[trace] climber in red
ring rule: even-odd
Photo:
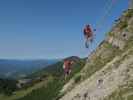
[[[86,25],[83,32],[84,32],[84,35],[86,39],[85,45],[87,49],[89,46],[90,41],[92,44],[93,40],[93,32],[90,26],[91,25]]]
[[[70,60],[66,60],[65,58],[64,62],[63,67],[65,75],[65,81],[67,77],[71,72],[71,66],[73,65],[74,61]]]

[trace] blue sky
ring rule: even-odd
[[[105,15],[106,11],[108,8],[111,0],[0,0],[0,58],[17,59],[41,59],[46,58],[50,59],[57,58],[62,58],[74,55],[75,56],[77,56],[84,57],[88,55],[90,50],[86,49],[84,46],[84,39],[82,31],[84,25],[88,23],[92,25],[93,28],[97,28],[96,23],[98,23],[103,15]],[[97,29],[95,42],[91,45],[91,50],[95,48],[103,39],[105,37],[105,33],[110,30],[111,27],[114,22],[114,20],[118,18],[122,13],[122,11],[127,9],[128,4],[128,0],[112,0],[116,3],[115,4],[111,10],[111,11],[105,18],[104,22],[101,23],[99,29]]]

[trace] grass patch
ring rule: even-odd
[[[128,25],[127,21],[120,21],[120,23],[118,23],[118,26],[120,29],[121,30],[125,29]]]
[[[28,93],[29,95],[32,91],[40,88],[47,85],[48,82],[52,80],[52,77],[49,77],[47,81],[47,78],[46,80],[36,84],[36,85],[33,86],[26,89],[24,89],[14,92],[13,95],[10,96],[0,95],[0,100],[13,100],[21,98],[27,95]]]
[[[133,95],[132,95],[128,97],[127,96],[127,100],[133,100]]]
[[[126,13],[125,11],[125,17],[130,18],[133,16],[133,9],[129,9]]]
[[[63,85],[63,82],[61,80],[55,79],[54,80],[48,83],[46,87],[43,87],[39,89],[33,90],[31,93],[20,99],[16,99],[19,100],[57,100],[54,98],[56,98],[59,93],[59,92]]]
[[[76,83],[80,82],[81,78],[81,76],[82,75],[78,74],[74,77],[74,82]]]
[[[112,32],[108,32],[110,33],[107,33],[107,37],[109,35],[110,36],[114,36],[116,34]]]

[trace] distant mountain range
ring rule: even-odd
[[[85,59],[80,58],[76,56],[73,56],[58,60],[50,60],[50,64],[44,67],[38,67],[42,69],[38,69],[34,72],[30,74],[29,74],[25,77],[20,77],[20,76],[22,72],[24,73],[23,71],[19,71],[19,73],[17,74],[12,74],[12,77],[16,76],[18,77],[19,75],[19,78],[15,79],[7,78],[0,78],[0,93],[2,93],[6,95],[11,95],[9,96],[9,100],[10,100],[10,97],[16,95],[14,96],[18,98],[14,100],[21,100],[22,97],[22,99],[23,100],[28,100],[30,99],[26,99],[27,97],[27,93],[31,95],[28,95],[33,97],[33,98],[37,96],[37,98],[41,96],[47,100],[52,100],[49,98],[53,98],[53,95],[57,94],[60,90],[64,83],[65,81],[65,83],[73,77],[73,75],[74,75],[79,72],[84,65],[85,63]],[[70,60],[74,61],[74,64],[70,67],[72,68],[72,72],[71,73],[66,81],[64,79],[64,71],[62,67],[64,59],[65,60]],[[41,62],[43,66],[45,64],[44,62],[46,61],[42,61],[38,60],[40,61],[34,61],[30,62],[32,67],[39,63],[41,66]],[[27,61],[25,62],[21,62],[21,66],[20,67],[22,66],[22,63],[24,63],[24,65],[29,65],[29,60],[27,63]],[[35,90],[35,94],[38,93],[37,95],[34,95],[31,90]],[[16,64],[16,62],[18,63],[18,59],[17,61],[14,62],[13,61],[10,63]],[[20,93],[20,91],[25,91],[26,94]],[[1,94],[0,96],[0,100],[5,100],[5,98],[1,99]],[[5,62],[7,65],[9,62],[7,64],[7,59]],[[27,92],[27,91],[31,91],[32,92]],[[23,98],[24,95],[25,98]],[[39,86],[40,88],[37,87]],[[48,60],[47,62],[49,62]],[[30,88],[31,87],[33,88]],[[13,93],[14,92],[16,93]]]
[[[43,68],[44,68],[49,65],[56,63],[58,61],[60,61],[56,59],[52,60],[12,60],[4,59],[0,59],[0,78],[6,77],[7,79],[7,77],[14,78],[25,77],[25,76],[34,72]]]

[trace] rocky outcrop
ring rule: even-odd
[[[125,92],[119,93],[122,95],[120,99],[111,97],[113,93],[118,94],[116,91],[121,90],[126,90],[123,88],[126,88],[128,92],[128,88],[132,88],[127,84],[131,83],[133,84],[133,35],[133,10],[129,10],[125,12],[116,24],[109,33],[105,40],[97,47],[95,51],[93,51],[91,55],[90,55],[86,64],[79,74],[81,75],[81,78],[79,83],[74,83],[74,79],[72,79],[69,83],[64,86],[64,90],[62,92],[66,93],[65,94],[60,100],[127,100],[128,96],[133,94],[133,91],[130,91],[130,93],[126,92],[127,93],[123,94]],[[116,94],[115,97],[117,97]]]

